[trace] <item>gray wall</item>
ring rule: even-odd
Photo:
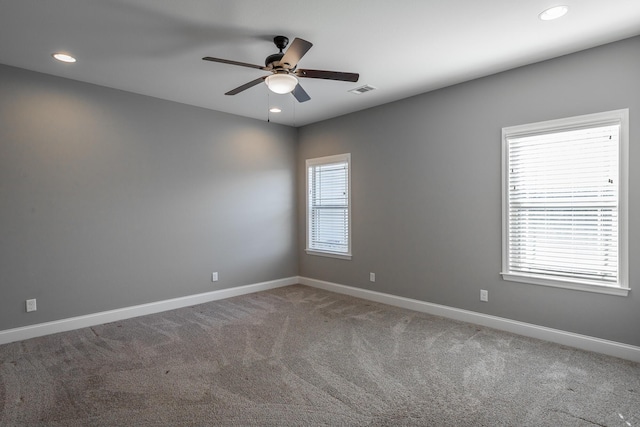
[[[514,70],[302,128],[299,135],[298,180],[304,184],[304,159],[348,152],[352,154],[353,259],[349,261],[305,255],[304,185],[298,187],[300,275],[503,317],[640,346],[640,289],[638,259],[640,244],[640,102],[640,37],[616,43]],[[630,233],[629,237],[631,293],[628,297],[612,296],[503,281],[499,274],[501,267],[501,127],[622,108],[630,108]],[[489,303],[479,302],[480,288],[489,290]],[[369,272],[376,272],[376,283],[368,282]]]
[[[481,79],[295,130],[284,127],[0,65],[0,330],[182,296],[297,275],[390,293],[640,346],[640,286],[636,261],[640,241],[639,136],[640,126],[640,37],[632,39]],[[500,137],[501,127],[621,108],[630,108],[630,297],[618,297],[508,282],[501,280]],[[304,159],[346,152],[352,153],[353,231],[353,261],[306,256],[304,252]],[[38,312],[25,313],[24,300],[38,298]],[[479,289],[489,289],[490,303],[479,302]],[[219,271],[221,281],[211,284],[210,272]],[[368,282],[369,272],[376,272],[376,283]]]
[[[289,128],[0,65],[0,330],[36,323],[297,275],[296,206],[296,129]],[[25,314],[24,301],[37,297],[38,311]],[[219,271],[220,282],[211,283],[211,271]]]

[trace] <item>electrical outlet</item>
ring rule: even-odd
[[[217,282],[218,280],[218,272],[213,272],[212,275],[212,282]]]
[[[35,311],[37,310],[36,299],[28,299],[30,300],[26,300],[26,311],[29,312]]]
[[[488,291],[486,290],[481,290],[480,293],[480,300],[484,302],[488,302]]]
[[[375,282],[376,278],[375,280],[375,273],[371,272],[370,271],[370,276],[369,278],[370,282]]]

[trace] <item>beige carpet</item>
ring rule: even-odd
[[[0,426],[149,426],[153,425],[246,426],[640,426],[640,365],[630,362],[302,286],[292,286],[216,302],[0,346]]]

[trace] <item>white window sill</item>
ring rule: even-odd
[[[309,255],[317,256],[321,256],[334,258],[346,260],[351,260],[352,256],[350,253],[348,254],[320,251],[316,250],[306,249],[306,253]]]
[[[630,289],[613,285],[607,285],[584,282],[553,279],[544,276],[521,274],[507,273],[502,272],[501,274],[504,280],[553,287],[605,294],[621,296],[628,296]]]

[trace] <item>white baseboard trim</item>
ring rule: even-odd
[[[194,305],[296,284],[301,284],[368,300],[488,327],[598,353],[609,355],[640,363],[640,347],[517,321],[437,304],[329,282],[298,276],[242,286],[118,309],[0,331],[0,345],[51,334],[73,330]]]
[[[150,303],[101,312],[75,317],[0,331],[0,344],[4,344],[51,334],[73,330],[126,319],[175,309],[257,292],[300,283],[298,276],[225,289]]]
[[[303,277],[299,277],[299,283],[305,285],[381,303],[484,326],[525,336],[548,341],[580,349],[616,357],[640,363],[640,347],[550,328],[470,311],[369,290]]]

